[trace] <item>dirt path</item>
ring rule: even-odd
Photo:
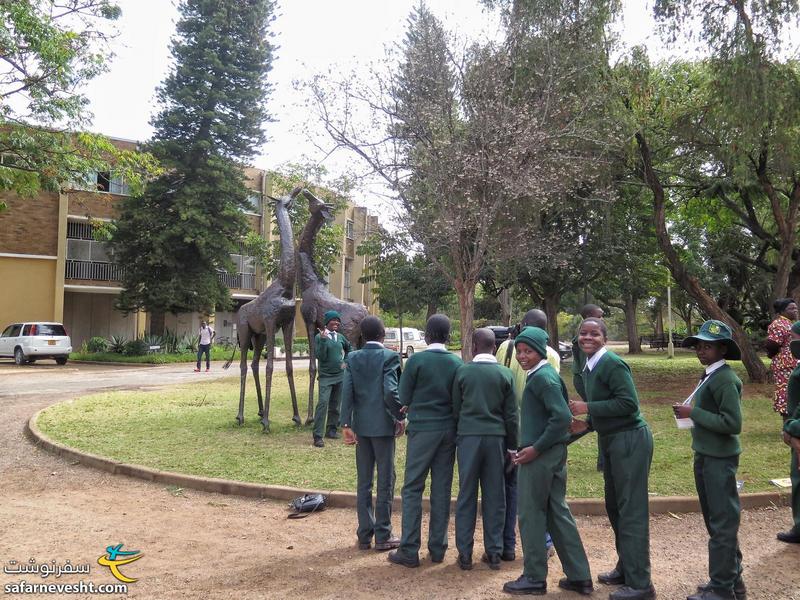
[[[91,565],[89,575],[40,576],[0,573],[0,584],[31,583],[78,583],[81,579],[96,585],[116,583],[108,569],[96,563],[108,545],[124,544],[124,548],[142,551],[142,559],[119,570],[139,580],[129,585],[129,598],[390,598],[508,598],[501,590],[502,582],[519,576],[522,561],[505,565],[499,573],[478,564],[473,572],[461,572],[454,563],[456,553],[451,549],[444,564],[434,565],[425,558],[420,569],[411,570],[387,564],[384,554],[354,549],[355,514],[347,510],[330,510],[300,521],[287,521],[284,505],[186,490],[170,490],[154,484],[109,475],[63,461],[33,447],[23,436],[23,424],[35,411],[65,397],[13,392],[12,381],[18,378],[0,368],[0,397],[4,418],[0,425],[0,562],[4,568],[30,560]],[[788,508],[745,512],[740,535],[750,599],[800,600],[800,548],[776,542],[774,533],[790,523]],[[683,599],[695,584],[705,579],[707,542],[700,515],[681,515],[681,519],[654,516],[651,527],[654,582],[661,599]],[[585,517],[577,519],[595,574],[614,565],[613,540],[605,518]],[[550,598],[578,598],[573,594],[556,591],[561,568],[556,560],[551,561]],[[109,375],[78,370],[74,377],[92,390],[92,377],[105,378]],[[117,387],[126,387],[124,372],[115,374]],[[148,376],[153,385],[164,384],[154,371]],[[77,395],[80,385],[73,380],[68,395]],[[600,589],[594,597],[605,598],[607,589]],[[173,376],[164,368],[162,379]],[[399,533],[399,514],[394,522]],[[74,598],[91,595],[61,595]]]

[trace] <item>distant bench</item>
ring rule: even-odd
[[[639,341],[641,346],[642,345],[648,344],[651,349],[665,350],[668,346],[668,337],[665,333],[661,335],[640,336]],[[685,336],[682,336],[673,334],[672,337],[673,345],[676,347],[680,347]]]

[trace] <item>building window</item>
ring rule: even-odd
[[[262,196],[259,192],[249,191],[247,198],[247,205],[243,212],[251,214],[262,215]]]
[[[343,294],[346,300],[352,301],[351,276],[351,265],[352,261],[346,259],[344,268],[343,279]]]
[[[347,220],[346,223],[346,237],[351,240],[354,239],[354,221],[352,220]]]
[[[73,189],[97,192],[104,192],[119,195],[130,195],[130,190],[128,184],[123,177],[114,175],[109,171],[102,172],[92,171],[87,173],[80,179],[72,183]]]

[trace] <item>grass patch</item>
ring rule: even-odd
[[[248,380],[244,425],[240,428],[235,421],[238,405],[238,379],[234,378],[145,392],[111,392],[86,397],[47,408],[39,418],[39,428],[51,438],[72,447],[118,460],[161,469],[235,480],[329,490],[355,490],[354,450],[339,441],[327,440],[323,450],[312,448],[310,427],[296,428],[291,421],[292,413],[287,381],[282,374],[276,374],[273,383],[270,435],[262,435],[252,379]],[[694,495],[690,432],[676,429],[669,404],[688,396],[702,368],[691,353],[679,353],[674,360],[667,360],[665,354],[650,354],[628,357],[641,397],[643,413],[654,433],[655,449],[649,488],[656,495]],[[774,490],[768,480],[787,476],[789,453],[780,439],[780,419],[772,410],[772,385],[747,385],[744,396],[744,427],[739,478],[745,481],[744,492]],[[590,435],[569,447],[569,495],[573,497],[602,497],[603,489],[602,475],[596,472],[596,435]],[[402,486],[406,444],[403,437],[397,443],[397,493]],[[300,393],[300,414],[305,414],[308,373],[296,371],[296,385]],[[570,365],[565,363],[562,374],[572,393]],[[736,368],[742,378],[745,374],[738,363]]]

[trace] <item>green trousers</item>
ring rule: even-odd
[[[546,451],[533,461],[519,467],[519,518],[520,534],[524,555],[524,575],[535,581],[547,581],[547,548],[541,542],[549,532],[567,578],[574,581],[591,580],[589,563],[575,522],[566,501],[567,449],[565,444],[557,444]]]
[[[741,578],[742,568],[741,564],[742,556],[738,543],[738,532],[740,521],[740,504],[736,483],[739,455],[721,458],[695,453],[694,462],[694,476],[703,516],[709,536],[708,557],[710,584],[713,590],[732,595],[735,582]]]
[[[314,417],[313,433],[314,437],[321,437],[328,431],[336,431],[339,421],[339,413],[341,401],[343,380],[342,377],[336,377],[332,379],[324,377],[320,377],[318,386],[319,390],[318,399]],[[326,427],[326,416],[327,418],[327,430]]]
[[[447,536],[450,514],[450,505],[455,453],[455,431],[451,429],[442,431],[413,431],[408,433],[404,484],[402,491],[402,531],[400,552],[407,557],[417,557],[421,544],[422,498],[428,473],[430,473],[430,517],[428,541],[428,549],[431,556],[438,560],[443,558],[448,547]]]
[[[395,438],[391,436],[371,437],[359,436],[356,448],[357,492],[357,513],[358,521],[357,536],[360,543],[370,543],[374,537],[376,542],[385,542],[391,537],[392,531],[391,525],[392,505],[396,479],[394,466],[395,452]],[[376,495],[374,509],[372,490],[376,470],[377,474]]]
[[[456,545],[460,555],[468,558],[472,557],[477,511],[478,488],[480,485],[484,546],[485,552],[489,555],[498,555],[502,553],[505,516],[504,472],[505,448],[505,436],[493,436],[467,435],[457,437],[457,455],[459,479],[459,491],[456,505],[455,526]]]
[[[797,453],[792,449],[791,454],[790,476],[792,484],[791,501],[793,520],[794,524],[792,532],[800,534],[800,467],[798,464],[798,460]]]
[[[605,507],[614,533],[618,559],[616,567],[625,577],[625,584],[636,589],[648,588],[651,584],[649,541],[649,510],[648,479],[653,450],[653,437],[648,426],[599,437],[604,462],[603,469],[605,493]]]

